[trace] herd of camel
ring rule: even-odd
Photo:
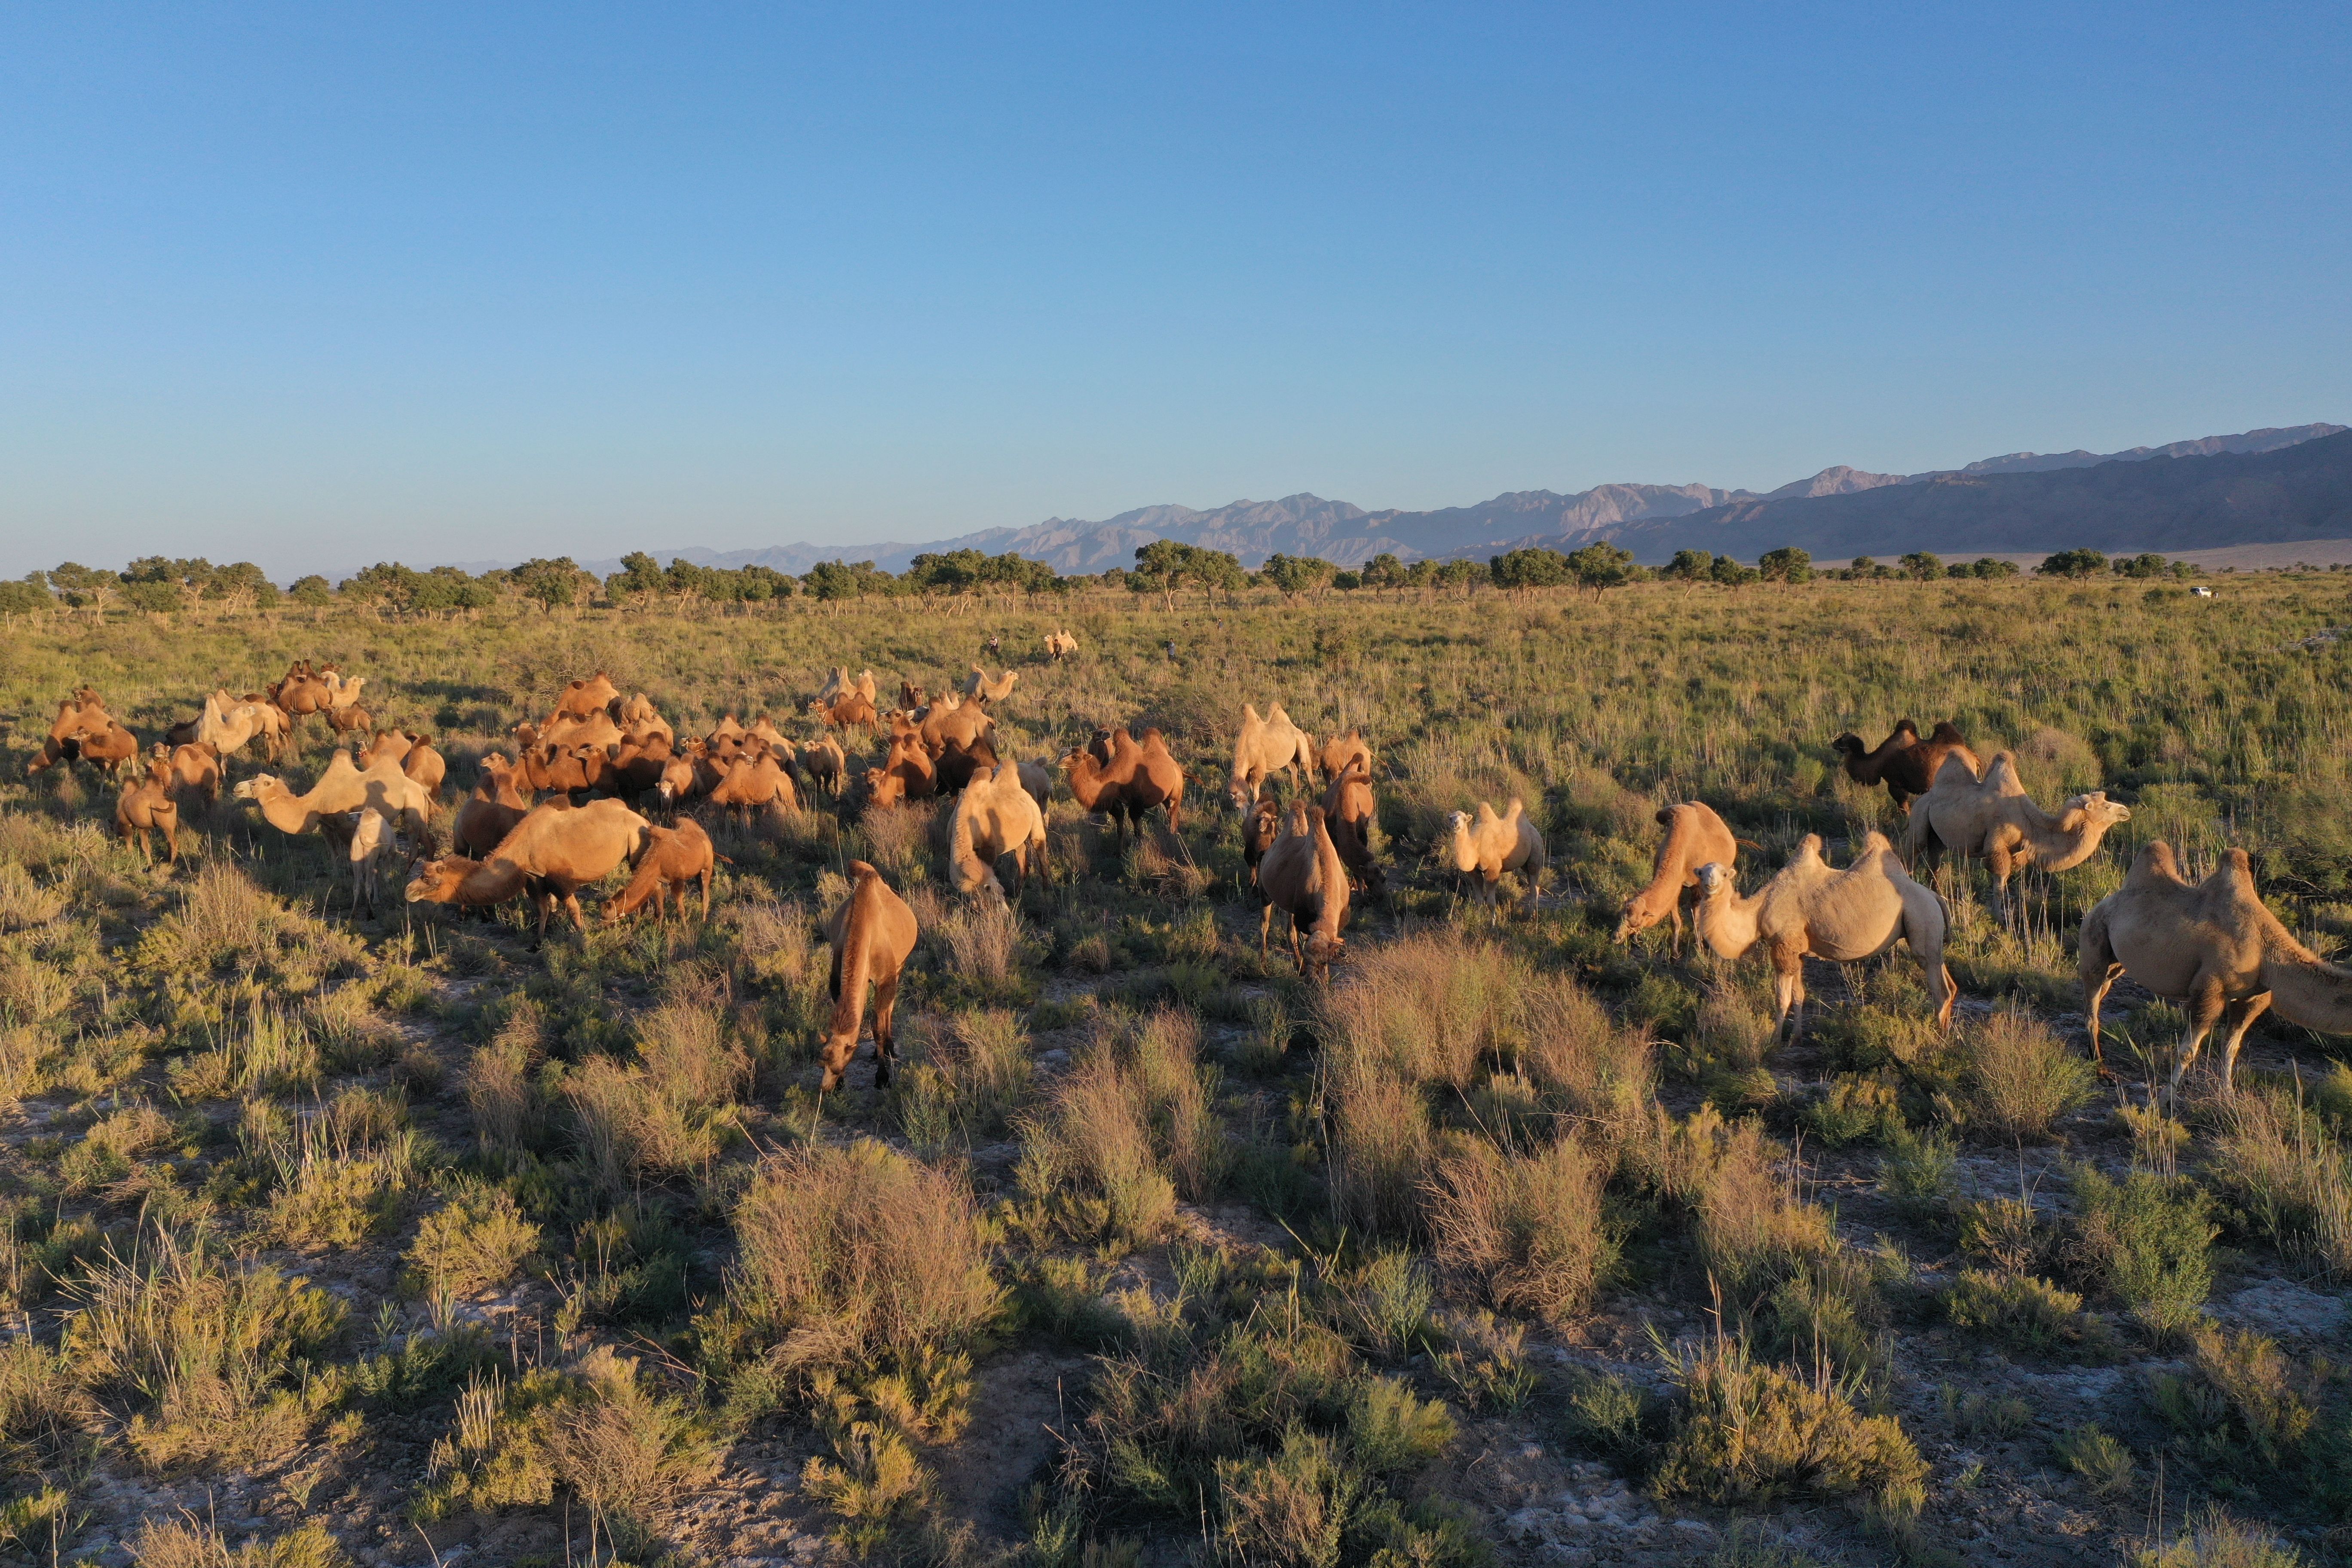
[[[374,726],[357,700],[363,680],[300,660],[276,685],[238,699],[221,689],[142,756],[138,738],[86,687],[67,699],[26,773],[79,763],[118,777],[117,829],[147,857],[151,832],[175,863],[180,801],[193,794],[217,802],[228,760],[251,746],[274,763],[308,717],[356,738],[302,795],[268,772],[251,774],[233,793],[279,832],[323,834],[349,858],[354,905],[373,905],[377,864],[403,839],[413,848],[406,900],[478,908],[525,898],[537,907],[540,939],[557,908],[585,931],[577,892],[628,865],[628,885],[603,905],[606,921],[685,906],[697,887],[707,917],[717,853],[688,805],[788,814],[818,791],[862,810],[953,796],[947,867],[958,893],[1003,905],[1006,860],[1015,887],[1044,861],[1055,771],[1083,810],[1108,817],[1119,847],[1157,811],[1179,830],[1188,775],[1157,728],[1101,730],[1048,767],[999,754],[994,715],[1019,679],[975,667],[961,690],[932,695],[907,681],[886,710],[875,675],[837,667],[806,707],[819,733],[795,743],[763,715],[682,739],[643,692],[625,698],[604,673],[569,682],[546,719],[514,726],[514,755],[485,756],[474,792],[457,804],[446,854],[430,854],[447,766],[428,736]],[[1885,787],[1904,819],[1902,848],[1873,830],[1840,870],[1814,835],[1754,894],[1739,894],[1734,874],[1742,842],[1704,802],[1666,805],[1652,880],[1622,903],[1614,934],[1621,944],[1664,922],[1729,962],[1760,946],[1774,971],[1779,1028],[1801,1029],[1805,958],[1851,963],[1906,946],[1920,966],[1939,1026],[1949,1026],[1958,994],[1943,957],[1950,916],[1942,897],[1912,876],[1948,853],[1986,863],[1996,917],[2010,919],[2006,889],[2021,867],[2059,873],[2084,863],[2130,810],[2094,790],[2047,811],[2032,799],[2008,751],[1982,762],[1950,721],[1923,735],[1907,718],[1874,749],[1849,732],[1831,742],[1852,780]],[[2100,1005],[2121,976],[2186,1006],[2189,1021],[2170,1076],[2175,1089],[2207,1039],[2219,1032],[2225,1092],[2246,1031],[2265,1011],[2313,1030],[2352,1034],[2352,972],[2319,959],[2262,903],[2242,849],[2197,883],[2181,877],[2169,845],[2143,847],[2122,886],[2084,916],[2078,959],[2093,1054],[2100,1058]],[[1281,913],[1299,973],[1327,981],[1357,896],[1381,897],[1386,878],[1373,852],[1373,753],[1360,730],[1318,742],[1276,704],[1243,706],[1224,793],[1240,823],[1244,862],[1262,905],[1261,954]],[[851,893],[826,919],[836,1010],[821,1045],[825,1088],[835,1088],[860,1037],[870,989],[878,1084],[888,1083],[895,989],[919,934],[914,912],[871,864],[850,862]],[[1543,833],[1518,800],[1450,813],[1433,858],[1478,888],[1491,910],[1506,874],[1534,893],[1546,865]],[[1046,650],[1056,661],[1076,652],[1076,639],[1056,631]],[[869,766],[854,770],[845,740],[876,748]]]

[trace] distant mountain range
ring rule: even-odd
[[[1037,558],[1067,575],[1132,564],[1136,549],[1163,537],[1231,552],[1254,568],[1273,552],[1319,556],[1349,567],[1387,552],[1402,560],[1477,558],[1535,543],[1565,550],[1611,539],[1654,563],[1688,546],[1747,559],[1790,543],[1826,559],[1928,550],[1947,554],[2074,547],[2168,551],[2352,536],[2352,445],[2345,426],[2320,423],[2098,453],[2011,453],[1947,470],[1897,476],[1838,466],[1765,493],[1686,485],[1606,484],[1569,495],[1544,490],[1509,492],[1474,505],[1423,511],[1374,510],[1304,493],[1267,501],[1237,501],[1208,511],[1160,504],[1096,521],[1053,518],[1028,528],[991,530],[926,544],[789,545],[724,552],[694,547],[657,552],[714,566],[765,565],[799,575],[824,560],[871,561],[885,570],[902,571],[915,554],[966,549]],[[614,561],[582,563],[602,574],[620,570]]]

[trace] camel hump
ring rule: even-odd
[[[2249,853],[2242,848],[2233,847],[2225,850],[2216,869],[2216,878],[2238,888],[2246,897],[2258,899]]]
[[[1244,724],[1255,724],[1264,722],[1253,704],[1245,702],[1243,710]]]
[[[2160,839],[2148,841],[2140,849],[2127,876],[2127,881],[2153,881],[2179,884],[2184,880],[2179,874],[2176,854],[2169,843]]]
[[[1896,734],[1908,734],[1916,739],[1918,734],[1917,727],[1913,720],[1906,716],[1898,720],[1895,727]]]
[[[862,860],[852,860],[846,863],[845,868],[853,883],[862,883],[869,879],[877,879],[882,875],[875,866]]]
[[[1659,825],[1673,827],[1679,815],[1686,808],[1680,805],[1670,805],[1658,810],[1655,814],[1654,819]]]

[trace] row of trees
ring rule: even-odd
[[[1928,552],[1907,553],[1894,566],[1859,555],[1846,568],[1816,569],[1808,552],[1792,546],[1765,552],[1753,566],[1704,550],[1684,549],[1653,574],[1620,546],[1601,541],[1568,552],[1530,546],[1494,557],[1483,567],[1467,561],[1404,563],[1386,552],[1350,571],[1317,557],[1274,553],[1253,574],[1231,553],[1162,539],[1137,549],[1135,567],[1066,578],[1048,565],[1011,553],[989,556],[971,549],[915,555],[905,573],[892,574],[869,563],[822,562],[799,578],[761,564],[719,569],[673,558],[667,567],[642,551],[624,557],[621,571],[601,580],[568,557],[536,560],[476,575],[448,565],[421,572],[395,563],[377,563],[332,586],[323,575],[305,576],[281,591],[251,562],[215,566],[203,559],[142,558],[118,573],[69,563],[0,584],[0,614],[12,615],[58,607],[165,612],[206,605],[228,610],[344,603],[401,616],[448,616],[516,599],[551,609],[597,603],[642,607],[662,603],[747,606],[804,596],[822,602],[883,596],[1027,595],[1101,584],[1168,598],[1187,588],[1211,595],[1267,585],[1291,599],[1325,591],[1469,588],[1483,582],[1510,592],[1573,585],[1596,592],[1650,578],[1734,587],[1762,581],[1801,584],[1817,575],[1843,581],[2014,577],[2017,565],[1990,557],[1948,565]],[[2152,553],[2114,559],[2085,548],[2053,553],[2035,570],[2042,577],[2079,579],[2111,574],[2132,578],[2199,576],[2200,568]]]

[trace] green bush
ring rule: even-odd
[[[1683,1396],[1654,1479],[1660,1496],[1690,1496],[1718,1504],[1756,1506],[1790,1496],[1885,1495],[1919,1485],[1927,1467],[1894,1416],[1862,1415],[1840,1385],[1754,1360],[1743,1341],[1720,1338],[1703,1349],[1675,1353],[1668,1368]]]
[[[2129,1449],[2093,1423],[2067,1429],[2053,1445],[2060,1459],[2089,1484],[2095,1495],[2105,1498],[2115,1495],[2129,1488],[2137,1478],[2137,1465]]]
[[[2177,1338],[2197,1322],[2211,1284],[2210,1244],[2220,1232],[2210,1219],[2210,1197],[2189,1179],[2134,1171],[2118,1183],[2088,1165],[2074,1171],[2075,1246],[2084,1278],[2118,1300],[2159,1342]]]
[[[2096,1089],[2095,1070],[2046,1026],[2014,1006],[2002,1009],[1966,1032],[1966,1081],[1969,1127],[2002,1141],[2046,1139],[2059,1118],[2090,1101]]]
[[[2075,1352],[2104,1353],[2105,1335],[2097,1321],[2082,1311],[2082,1298],[2039,1278],[1968,1268],[1962,1270],[1946,1298],[1947,1309],[1954,1324],[2018,1350],[2043,1355]]]

